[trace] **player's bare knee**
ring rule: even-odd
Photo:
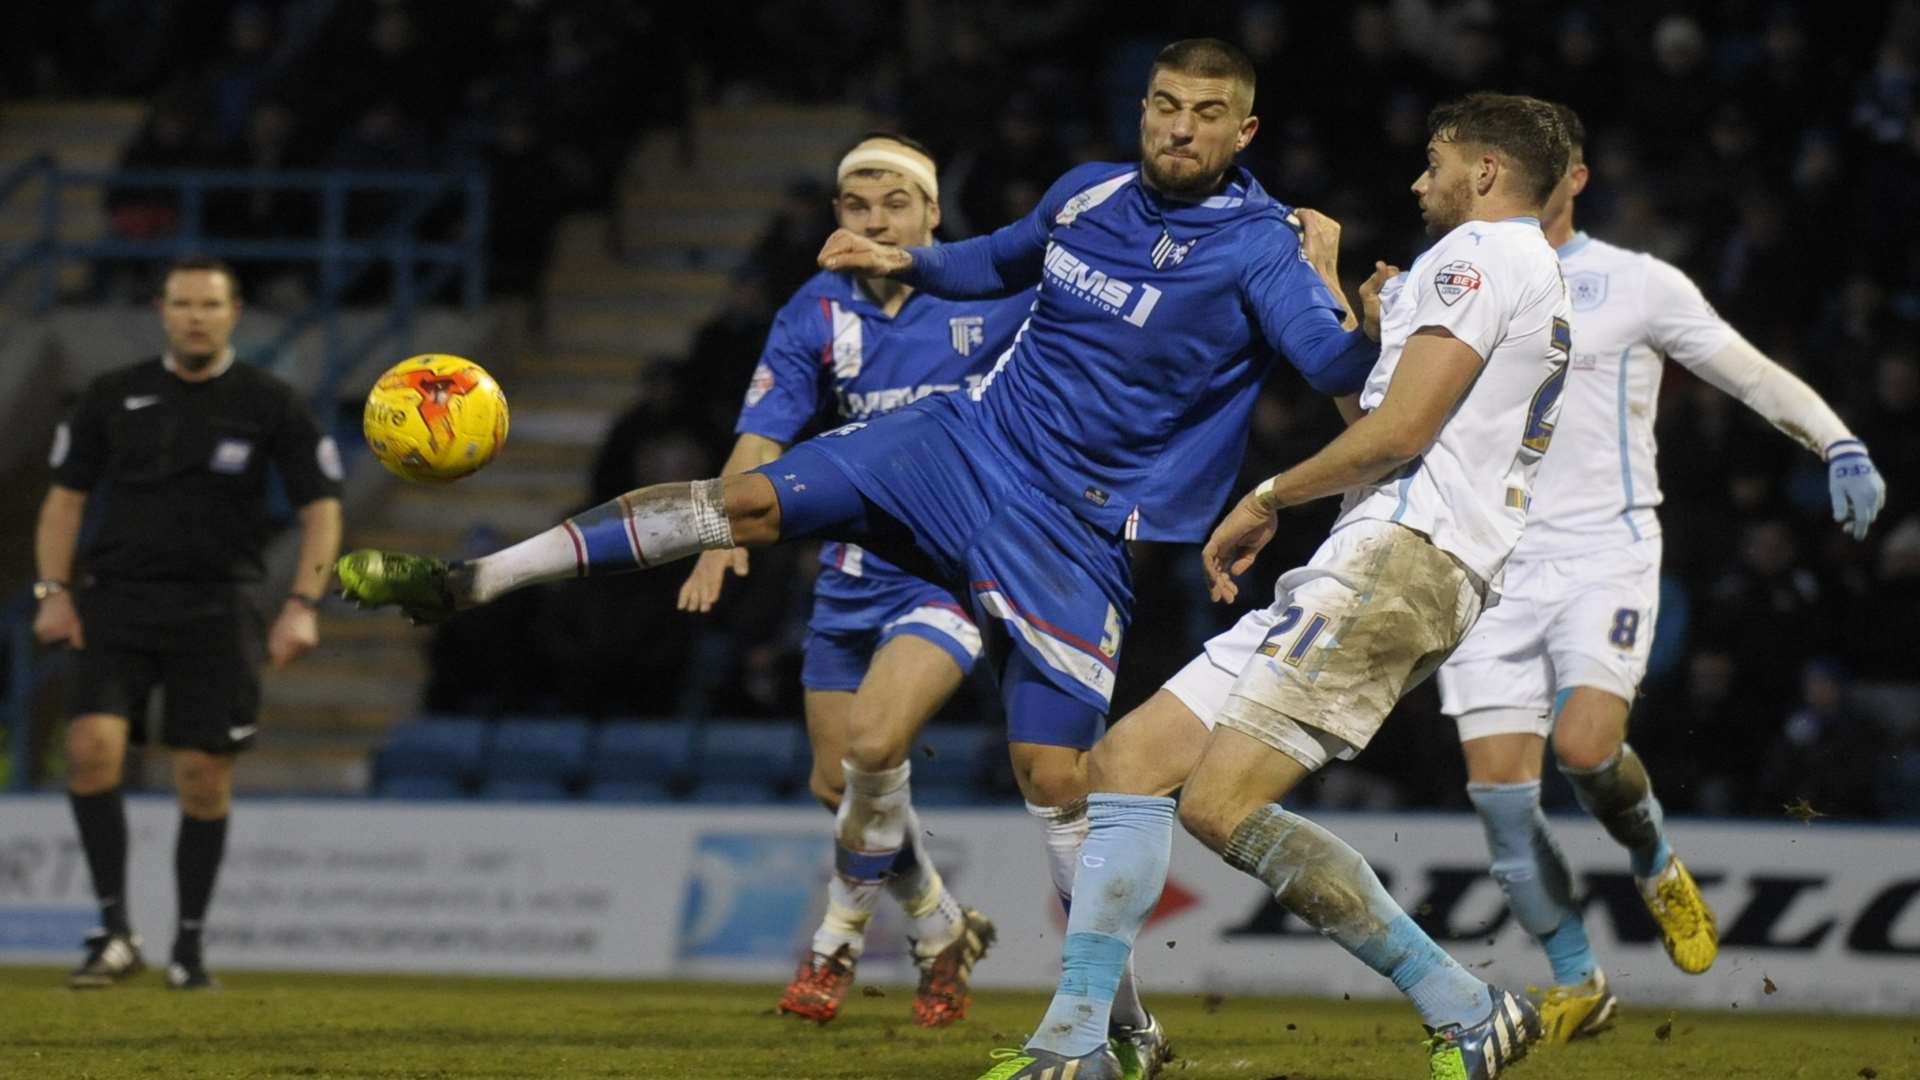
[[[1184,829],[1211,850],[1222,851],[1239,822],[1228,803],[1214,793],[1189,787],[1182,792],[1178,807],[1178,817]]]
[[[211,820],[226,816],[231,800],[231,758],[195,751],[180,751],[175,754],[173,769],[176,790],[182,810],[187,816],[203,820]]]
[[[1064,806],[1085,798],[1088,792],[1088,752],[1071,747],[1024,743],[1015,743],[1010,748],[1010,757],[1017,785],[1026,801],[1035,805],[1051,807]]]
[[[69,767],[68,788],[78,794],[94,794],[112,789],[121,783],[125,748],[125,724],[102,717],[87,716],[74,719],[67,729],[66,747]]]
[[[863,726],[856,724],[849,733],[845,760],[854,767],[867,772],[877,772],[895,768],[906,760],[910,747],[908,742],[897,737],[891,729],[881,725]]]
[[[742,473],[723,478],[722,500],[736,546],[751,547],[771,545],[780,539],[780,505],[771,481],[759,473]]]
[[[1590,770],[1604,765],[1619,749],[1624,739],[1624,733],[1610,717],[1599,716],[1583,711],[1570,709],[1561,716],[1553,734],[1553,745],[1556,758],[1562,766],[1578,770]]]

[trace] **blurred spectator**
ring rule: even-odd
[[[251,4],[240,4],[229,15],[226,43],[227,52],[214,66],[204,82],[212,138],[222,145],[239,141],[251,121],[256,103],[267,90],[272,76],[273,17],[265,8]]]
[[[1737,562],[1713,584],[1702,620],[1703,630],[1728,645],[1736,658],[1741,685],[1765,702],[1790,700],[1795,691],[1794,676],[1810,651],[1830,638],[1829,612],[1821,604],[1825,598],[1819,577],[1802,561],[1799,543],[1787,521],[1776,518],[1763,518],[1748,523],[1742,531]]]
[[[1848,706],[1846,681],[1836,660],[1821,658],[1807,664],[1801,674],[1800,703],[1771,748],[1760,782],[1761,802],[1783,806],[1803,798],[1821,813],[1835,817],[1863,818],[1876,816],[1877,807],[1872,783],[1862,781],[1879,769],[1887,752],[1885,734],[1873,720]]]
[[[724,306],[697,330],[680,382],[688,409],[708,431],[717,432],[723,440],[730,434],[738,414],[742,395],[766,340],[773,313],[772,290],[767,279],[753,268],[744,268],[732,274]],[[828,233],[824,230],[814,242],[816,252]]]
[[[826,238],[835,228],[831,191],[817,179],[810,177],[792,180],[785,189],[783,200],[773,219],[756,242],[748,258],[748,264],[761,278],[767,296],[788,296],[819,271],[816,258]],[[757,356],[759,345],[757,341],[752,352]]]

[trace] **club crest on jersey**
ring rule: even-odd
[[[1196,241],[1190,241],[1184,244],[1176,243],[1165,228],[1151,250],[1151,262],[1156,270],[1164,269],[1168,266],[1181,264]]]
[[[1608,292],[1608,275],[1599,272],[1586,271],[1567,275],[1566,279],[1572,308],[1576,311],[1589,311],[1601,306],[1606,300]]]
[[[751,408],[758,405],[776,385],[776,375],[766,363],[760,363],[752,374],[745,400],[746,407]]]
[[[1435,277],[1436,290],[1443,303],[1450,306],[1469,293],[1481,288],[1482,278],[1481,273],[1475,265],[1465,260],[1455,260],[1440,268]]]
[[[949,318],[951,345],[956,353],[963,357],[969,356],[974,348],[984,343],[984,316],[964,316]]]

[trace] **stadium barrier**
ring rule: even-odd
[[[793,808],[413,804],[290,800],[244,802],[237,812],[207,934],[214,968],[783,980],[819,916],[830,855],[823,812]],[[1705,1007],[1915,1013],[1920,1000],[1920,831],[1888,827],[1678,821],[1674,834],[1720,919],[1723,947],[1717,966],[1701,977],[1681,976],[1665,959],[1618,850],[1590,821],[1562,819],[1558,830],[1587,900],[1589,930],[1617,988],[1628,1001]],[[1392,988],[1276,907],[1260,888],[1181,835],[1176,841],[1170,887],[1139,942],[1139,971],[1149,993],[1255,992],[1375,997]],[[1480,975],[1514,988],[1543,981],[1546,961],[1510,917],[1486,870],[1480,823],[1470,816],[1329,814],[1317,817],[1368,855],[1398,899]],[[1055,979],[1062,921],[1042,864],[1037,824],[1020,810],[928,810],[926,840],[957,892],[998,920],[1001,944],[977,969],[981,986],[1049,987]],[[29,796],[0,798],[0,964],[71,964],[96,911],[65,799]],[[178,812],[168,799],[130,799],[132,910],[152,949],[164,949],[172,914],[172,847]],[[861,973],[863,982],[912,982],[898,912],[884,902]]]

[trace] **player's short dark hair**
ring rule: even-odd
[[[1433,108],[1427,121],[1430,137],[1442,141],[1486,147],[1506,158],[1523,176],[1526,191],[1535,201],[1544,203],[1567,170],[1570,154],[1569,133],[1553,105],[1532,97],[1486,92],[1477,92]]]
[[[1555,102],[1551,103],[1556,115],[1566,130],[1571,154],[1577,158],[1583,158],[1587,134],[1584,124],[1575,110],[1564,103]]]
[[[231,265],[221,259],[202,255],[190,255],[178,258],[168,264],[158,280],[163,296],[166,282],[173,274],[185,272],[210,272],[224,275],[229,283],[230,299],[241,300],[242,291],[240,279]]]
[[[1247,104],[1250,109],[1256,86],[1256,73],[1253,63],[1243,51],[1226,41],[1215,38],[1193,38],[1175,41],[1163,48],[1157,55],[1149,73],[1149,85],[1158,71],[1165,70],[1206,78],[1229,78],[1244,85],[1247,90]]]

